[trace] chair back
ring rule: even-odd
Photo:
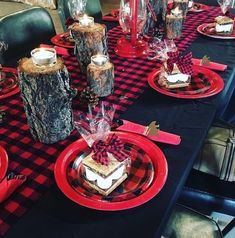
[[[13,67],[17,65],[18,60],[23,57],[29,57],[31,50],[37,47],[42,43],[49,44],[51,39],[56,33],[52,19],[50,15],[46,9],[39,7],[35,7],[24,10],[16,12],[3,17],[0,20],[0,41],[4,42],[8,45],[8,49],[4,52],[1,55],[0,63],[5,66],[9,66]]]

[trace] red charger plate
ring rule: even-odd
[[[0,92],[0,99],[3,99],[13,95],[19,92],[20,90],[18,85],[18,81],[17,70],[14,68],[3,67],[1,70],[5,75],[5,77],[9,80],[11,80],[11,82],[8,88],[3,88]],[[0,83],[0,87],[2,86]]]
[[[187,11],[191,13],[196,13],[208,10],[209,8],[207,5],[198,3],[194,3],[192,8],[191,8]]]
[[[235,39],[235,28],[234,26],[233,33],[230,35],[223,35],[215,34],[217,33],[213,30],[215,26],[215,23],[206,23],[202,24],[197,27],[197,31],[201,34],[212,38],[221,39]]]
[[[8,157],[7,153],[4,148],[0,145],[0,183],[1,181],[5,176],[8,168]]]
[[[129,209],[140,205],[152,199],[161,190],[165,183],[168,172],[168,166],[164,155],[160,148],[150,141],[142,136],[133,133],[121,132],[110,132],[117,134],[125,145],[125,151],[129,153],[132,162],[131,163],[130,172],[128,178],[108,196],[103,196],[83,184],[85,183],[82,178],[79,164],[82,158],[89,154],[89,149],[86,142],[82,139],[76,141],[67,147],[59,156],[56,162],[54,172],[57,185],[66,196],[73,201],[83,206],[98,210],[107,210],[111,211]]]
[[[205,98],[206,97],[212,96],[219,93],[219,92],[223,90],[224,86],[224,82],[222,78],[216,73],[210,70],[200,66],[193,65],[194,76],[195,75],[199,74],[199,73],[204,75],[206,80],[205,85],[201,84],[199,88],[195,88],[195,93],[191,88],[188,92],[188,87],[177,90],[171,90],[160,86],[156,81],[158,76],[160,72],[160,69],[156,69],[148,75],[148,82],[151,87],[158,92],[163,94],[166,95],[178,98],[191,99]]]
[[[55,36],[51,38],[51,42],[55,45],[62,47],[67,48],[73,49],[75,46],[75,45],[74,41],[70,41],[68,40],[70,36],[70,33],[68,32],[64,32],[66,33],[62,33]]]

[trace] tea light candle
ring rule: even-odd
[[[92,17],[90,17],[85,14],[81,17],[79,18],[78,18],[80,26],[84,26],[85,27],[89,26],[94,25],[94,18]]]
[[[179,7],[180,10],[182,10],[182,13],[184,17],[185,17],[188,11],[188,8],[189,0],[173,0],[173,6],[174,8]]]
[[[194,3],[193,0],[189,0],[188,4],[188,8],[192,8]]]
[[[178,6],[177,7],[171,10],[171,14],[175,16],[182,16],[182,10],[180,10]]]
[[[105,64],[108,60],[108,56],[102,54],[98,54],[96,55],[95,55],[91,57],[91,62],[96,65],[99,65],[100,66]]]
[[[55,64],[57,59],[56,52],[56,50],[52,48],[37,48],[33,50],[32,49],[31,54],[32,60],[35,65],[40,66],[48,66],[52,64]]]

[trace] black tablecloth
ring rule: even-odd
[[[78,205],[66,198],[59,189],[55,186],[21,219],[18,222],[4,237],[8,238],[20,236],[25,237],[68,237],[82,237],[105,238],[110,236],[115,238],[146,237],[159,237],[178,197],[208,130],[216,115],[222,115],[224,110],[225,105],[221,105],[221,98],[224,93],[204,99],[188,100],[172,98],[167,96],[158,94],[152,88],[147,88],[145,92],[129,109],[122,117],[143,124],[147,124],[154,119],[158,121],[162,130],[169,131],[180,135],[182,139],[181,145],[177,146],[162,144],[158,144],[165,154],[168,162],[168,175],[166,183],[160,193],[148,202],[138,207],[129,210],[110,212],[92,210]],[[200,57],[205,54],[209,55],[212,60],[219,62],[228,64],[228,70],[220,74],[228,86],[233,79],[235,55],[233,42],[228,40],[216,40],[207,38],[200,35],[189,49],[193,51],[195,57]],[[225,88],[226,95],[230,98],[234,89],[231,85],[228,89]],[[222,54],[217,52],[227,52]]]

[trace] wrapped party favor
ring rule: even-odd
[[[112,106],[102,103],[100,107],[97,107],[93,110],[89,109],[89,113],[75,112],[74,119],[75,126],[83,138],[91,149],[91,153],[82,159],[81,165],[82,167],[82,177],[89,186],[97,192],[105,196],[109,195],[116,188],[128,177],[128,172],[130,165],[130,160],[129,155],[125,152],[123,143],[116,134],[110,132],[115,109]]]
[[[190,52],[183,56],[180,56],[178,51],[173,51],[175,52],[167,52],[168,58],[163,64],[159,78],[158,82],[161,86],[169,89],[180,88],[189,86],[191,79],[191,75],[193,74],[192,61],[192,53]]]

